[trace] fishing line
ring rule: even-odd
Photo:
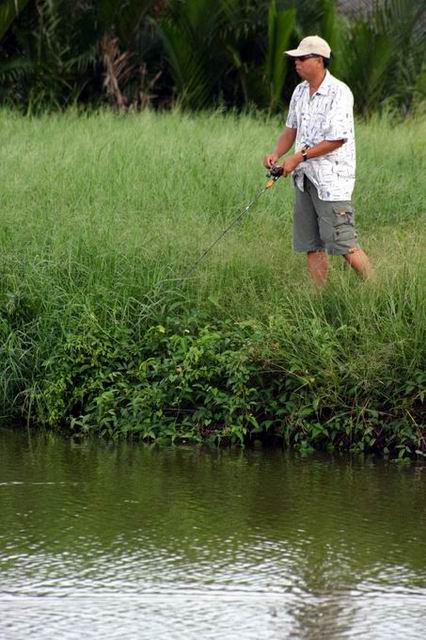
[[[251,201],[242,209],[238,215],[223,231],[207,248],[199,257],[195,262],[191,264],[184,274],[183,278],[186,278],[192,274],[198,266],[210,252],[223,238],[242,218],[252,207],[257,202],[261,195],[274,186],[276,182],[283,174],[283,170],[281,166],[272,165],[267,174],[269,179],[266,185],[260,189]]]
[[[155,292],[162,284],[183,281],[190,277],[201,263],[212,250],[238,223],[248,212],[265,192],[272,188],[274,185],[283,174],[283,168],[276,165],[272,165],[265,176],[269,179],[265,186],[259,189],[251,201],[241,210],[237,216],[221,233],[201,254],[197,259],[186,268],[182,276],[168,278],[164,278],[156,282],[152,287],[150,291]],[[149,291],[146,295],[148,296]]]

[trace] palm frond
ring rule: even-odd
[[[1,40],[10,27],[13,22],[19,14],[25,7],[28,3],[28,0],[5,0],[0,6],[0,40]]]
[[[419,0],[384,0],[373,5],[369,15],[360,17],[351,23],[343,56],[346,66],[343,72],[344,79],[352,88],[359,108],[363,111],[371,111],[392,100],[395,104],[407,109],[413,97],[418,76],[421,71],[424,58],[425,12],[424,4]]]
[[[182,106],[188,106],[195,109],[203,108],[212,101],[215,85],[225,70],[226,62],[226,50],[221,41],[223,25],[226,18],[226,13],[230,8],[229,0],[224,5],[216,0],[186,0],[185,4],[174,4],[168,17],[162,21],[159,29],[170,71],[176,86]]]
[[[266,76],[269,86],[270,99],[269,100],[269,107],[270,111],[274,111],[280,100],[285,80],[288,62],[284,52],[288,48],[290,37],[294,28],[296,13],[296,9],[282,10],[277,10],[276,0],[271,0],[269,8],[268,25],[268,46],[265,65]]]
[[[24,59],[20,57],[16,57],[0,63],[0,81],[3,83],[11,81],[14,82],[28,74],[33,68],[31,61]]]

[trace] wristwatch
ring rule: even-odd
[[[309,148],[310,147],[306,146],[302,148],[301,152],[303,160],[303,161],[307,161],[308,159],[307,155],[307,151]]]

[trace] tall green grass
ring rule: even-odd
[[[269,433],[301,447],[326,446],[387,450],[398,455],[425,451],[424,415],[425,361],[425,155],[419,142],[426,136],[426,121],[418,119],[398,124],[384,117],[357,124],[358,177],[354,197],[360,241],[376,268],[372,281],[361,283],[340,258],[332,258],[329,284],[321,294],[314,292],[305,274],[305,257],[291,252],[292,185],[282,178],[189,276],[188,268],[265,183],[261,157],[272,148],[283,122],[254,116],[161,114],[145,112],[124,117],[107,111],[89,115],[67,114],[28,119],[1,112],[0,331],[0,395],[3,418],[81,432],[97,431],[113,436],[131,432],[147,438],[226,439],[243,441],[253,433]]]

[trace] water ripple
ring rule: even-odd
[[[0,636],[2,640],[100,638],[203,640],[271,640],[289,638],[305,640],[384,639],[423,640],[426,623],[426,493],[423,468],[357,462],[321,456],[305,459],[266,449],[242,452],[193,449],[159,449],[128,445],[108,447],[93,443],[75,447],[63,440],[36,440],[29,444],[26,439],[0,431],[0,452],[5,452],[0,469]]]

